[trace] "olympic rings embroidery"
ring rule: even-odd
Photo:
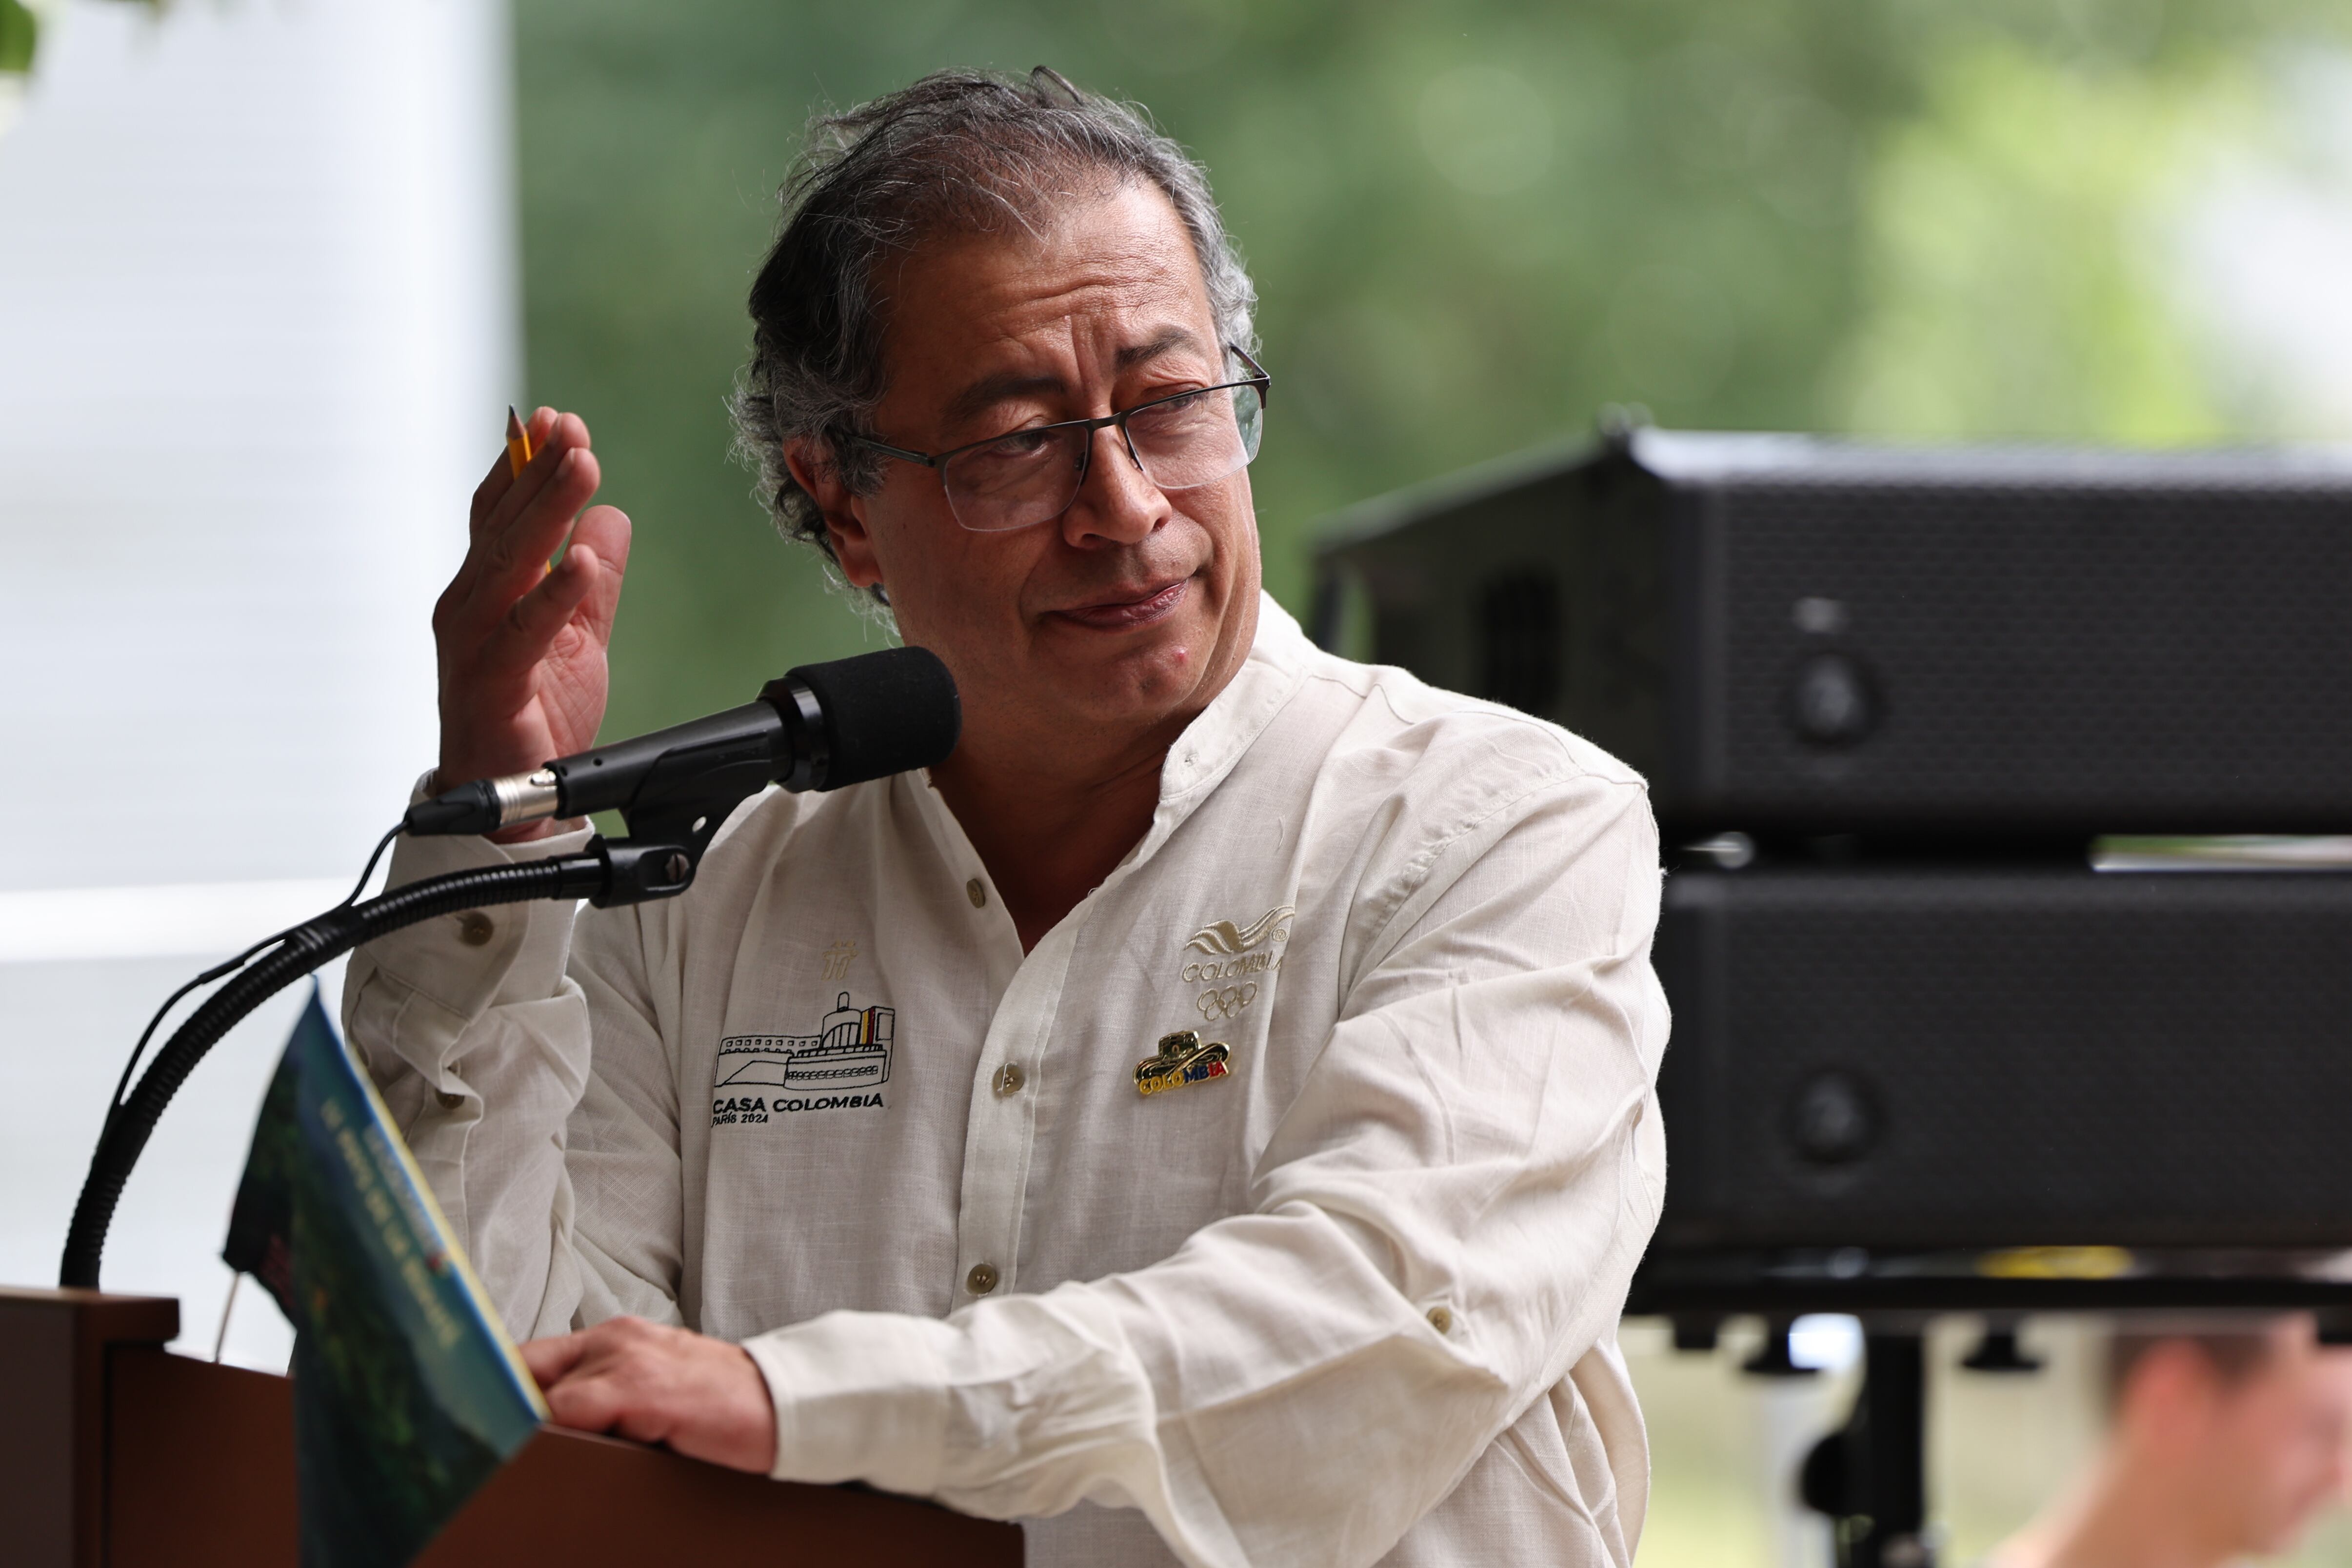
[[[1260,988],[1256,982],[1249,982],[1240,986],[1205,991],[1196,998],[1196,1007],[1202,1014],[1205,1020],[1213,1022],[1234,1017],[1255,1000]]]

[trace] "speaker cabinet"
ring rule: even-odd
[[[1668,878],[1657,958],[1675,1015],[1660,1087],[1671,1149],[1661,1248],[1973,1248],[2086,1244],[2179,1248],[2342,1247],[2352,1233],[2352,873],[2103,873],[2074,869],[1863,867],[1675,873]]]
[[[2315,455],[1883,448],[1811,438],[1636,431],[1591,452],[1518,460],[1358,509],[1321,547],[1318,630],[1328,644],[1565,724],[1644,771],[1670,831],[2008,836],[2105,832],[2327,831],[2343,826],[2352,777],[2352,462]]]

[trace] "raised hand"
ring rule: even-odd
[[[541,407],[528,423],[535,455],[519,476],[511,475],[503,450],[472,499],[468,554],[432,615],[438,656],[441,737],[437,785],[444,789],[478,779],[525,771],[592,745],[608,696],[607,651],[632,532],[627,516],[609,505],[583,509],[599,486],[600,474],[583,420]],[[503,841],[540,836],[551,825],[539,821],[499,833]],[[570,544],[551,571],[547,566],[569,531]]]

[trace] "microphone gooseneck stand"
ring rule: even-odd
[[[123,1188],[163,1113],[194,1068],[226,1032],[274,993],[362,944],[437,915],[519,902],[585,898],[601,905],[675,895],[690,883],[701,846],[596,839],[582,852],[536,862],[467,870],[409,883],[364,903],[337,907],[293,929],[276,948],[234,976],[174,1032],[104,1126],[71,1221],[60,1267],[60,1286],[97,1290],[103,1246]]]
[[[97,1289],[103,1245],[122,1191],[162,1113],[192,1070],[227,1030],[283,987],[363,944],[436,915],[503,904],[584,898],[601,908],[674,896],[688,889],[719,826],[745,801],[774,783],[790,791],[827,790],[940,764],[952,752],[961,731],[961,706],[951,674],[933,653],[906,646],[795,668],[765,687],[756,703],[552,761],[529,774],[473,781],[410,806],[403,830],[416,836],[485,833],[525,821],[618,810],[631,836],[614,841],[596,836],[578,853],[449,873],[394,889],[369,902],[343,904],[265,944],[267,953],[239,970],[176,1030],[127,1097],[110,1108],[68,1232],[59,1274],[63,1288]]]

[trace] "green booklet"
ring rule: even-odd
[[[369,1079],[325,1009],[315,985],[266,1097],[231,1220],[224,1260],[268,1288],[298,1332],[292,1361],[301,1557],[305,1568],[398,1568],[414,1559],[488,1478],[530,1437],[547,1410]]]

